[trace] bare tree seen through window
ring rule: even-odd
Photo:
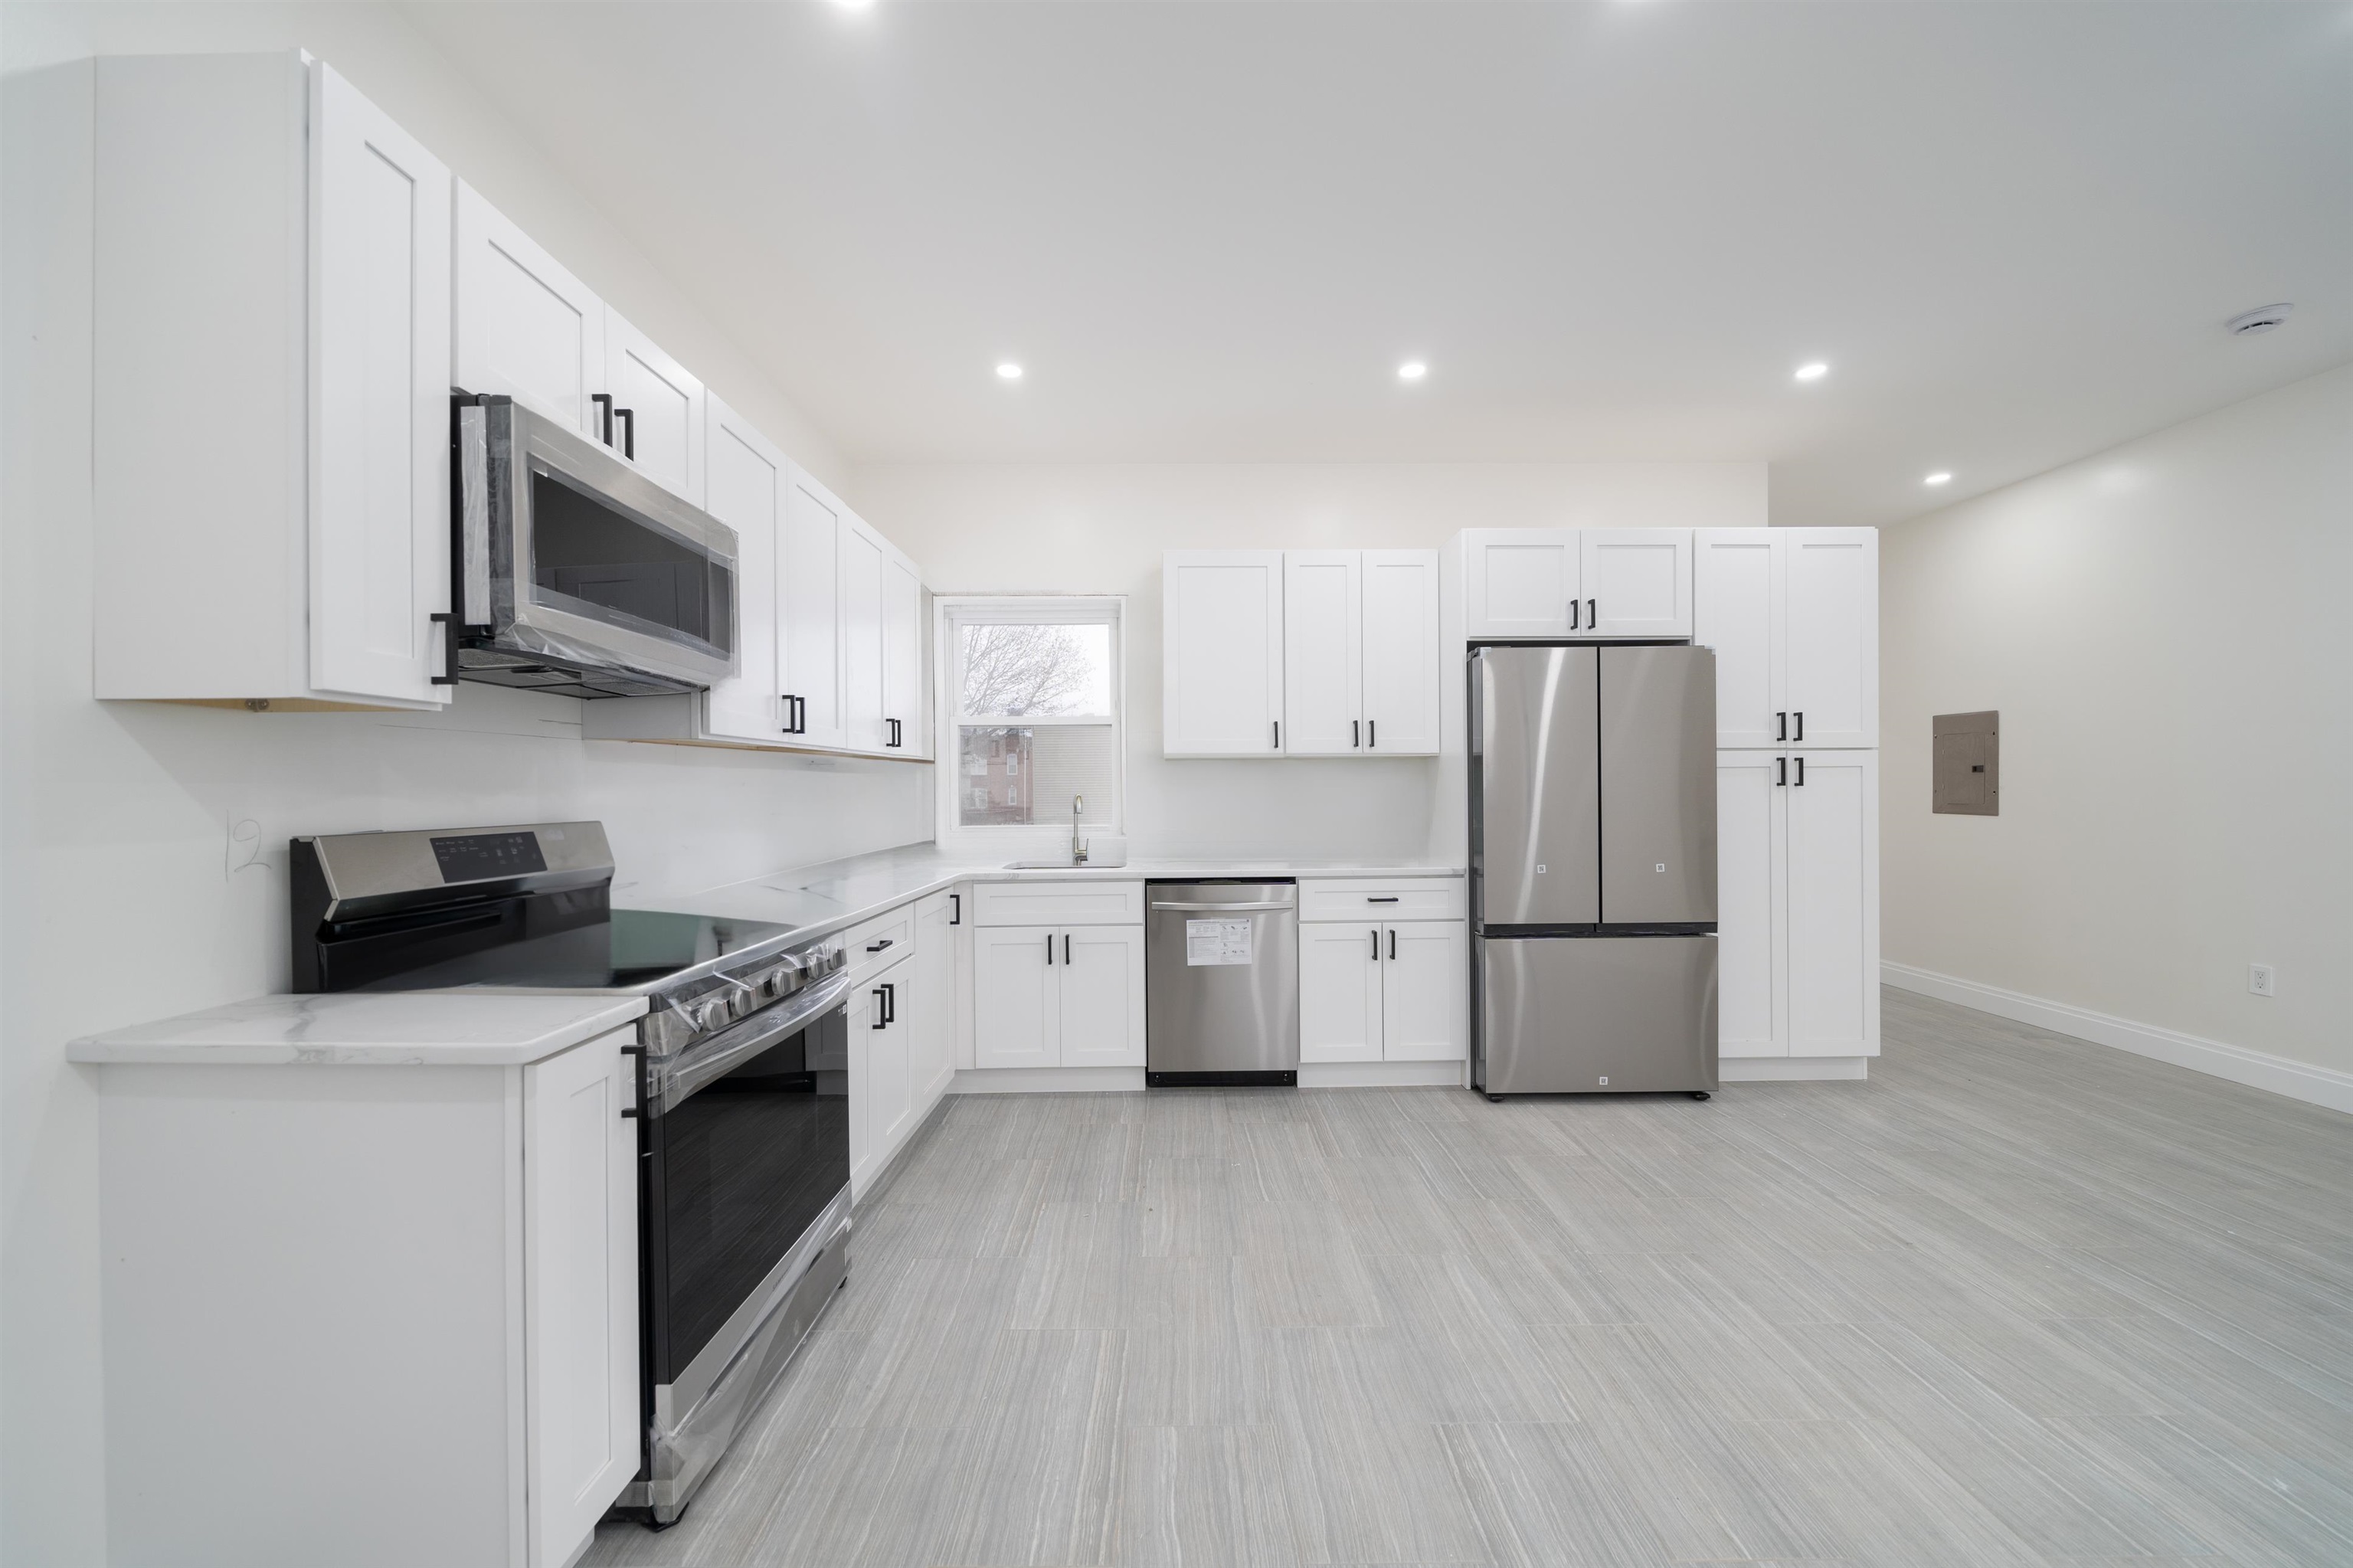
[[[1108,635],[1105,628],[1051,624],[973,624],[963,628],[963,712],[967,715],[1014,717],[1107,711]]]

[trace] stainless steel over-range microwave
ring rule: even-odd
[[[655,482],[605,445],[501,396],[453,398],[455,514],[449,672],[459,678],[585,697],[639,695],[703,689],[737,667],[739,556],[734,532]]]

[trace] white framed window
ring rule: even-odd
[[[936,602],[943,771],[938,787],[939,842],[1041,853],[1066,846],[1074,819],[1082,832],[1124,832],[1124,599],[1119,597],[942,597]]]

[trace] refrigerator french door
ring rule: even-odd
[[[1480,647],[1469,657],[1471,888],[1473,944],[1472,1085],[1493,1098],[1522,1093],[1686,1092],[1704,1097],[1716,1087],[1716,831],[1714,652],[1688,645],[1519,645]]]

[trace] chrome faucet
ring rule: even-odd
[[[1080,819],[1083,805],[1083,796],[1074,796],[1071,851],[1072,864],[1082,864],[1087,863],[1088,855],[1086,847],[1080,836]]]

